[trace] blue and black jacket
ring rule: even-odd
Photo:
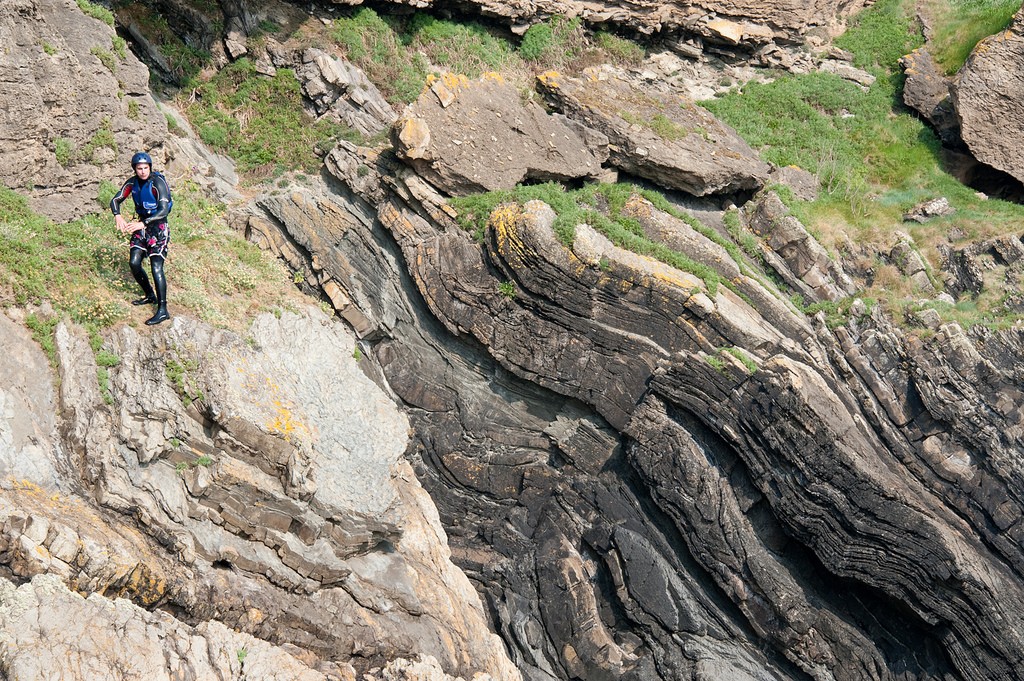
[[[131,196],[135,206],[135,211],[141,221],[147,226],[151,224],[155,225],[166,221],[171,208],[171,193],[166,180],[162,174],[154,171],[145,182],[140,182],[135,174],[127,179],[110,203],[111,212],[116,216],[120,214],[120,206],[122,202]]]

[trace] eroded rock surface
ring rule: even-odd
[[[390,660],[428,655],[451,674],[489,673],[498,678],[518,678],[496,638],[488,632],[476,592],[453,564],[435,510],[403,459],[409,422],[359,369],[353,355],[355,339],[314,308],[302,314],[260,317],[246,339],[179,317],[157,333],[142,335],[125,326],[106,346],[121,359],[110,380],[112,408],[106,405],[96,380],[96,365],[85,333],[61,324],[56,333],[63,435],[71,450],[72,491],[51,495],[32,480],[8,480],[0,493],[1,541],[10,577],[25,578],[42,573],[56,575],[82,593],[126,597],[147,608],[168,606],[188,626],[229,627],[295,651],[317,669],[381,667]],[[24,378],[27,383],[46,382],[46,370]],[[196,658],[194,678],[203,678],[203,658]],[[182,658],[188,649],[168,645]]]
[[[0,43],[5,47],[0,69],[4,105],[0,117],[0,182],[24,191],[34,211],[64,222],[96,209],[100,180],[114,181],[125,175],[128,159],[135,150],[146,149],[161,166],[167,126],[149,91],[149,72],[122,43],[119,48],[113,27],[84,14],[73,0],[14,0],[0,4]]]
[[[646,178],[665,188],[682,190],[695,195],[757,191],[766,181],[770,168],[735,132],[704,109],[677,95],[663,94],[652,90],[638,91],[609,68],[591,71],[580,80],[551,73],[539,76],[538,85],[547,98],[569,117],[604,134],[609,139],[609,163],[631,174]]]
[[[602,163],[607,157],[607,139],[601,134],[547,113],[535,102],[523,103],[515,89],[495,74],[471,82],[463,76],[448,74],[433,82],[414,104],[407,108],[392,130],[392,139],[397,153],[439,188],[454,195],[511,188],[525,180],[556,180],[593,179],[599,175]]]
[[[618,248],[583,224],[569,246],[554,237],[551,210],[539,202],[503,207],[492,216],[483,244],[476,244],[452,220],[452,210],[436,190],[387,155],[342,144],[326,160],[339,185],[266,197],[246,220],[253,235],[341,290],[347,316],[357,309],[383,375],[407,407],[416,433],[410,453],[447,526],[453,555],[486,594],[492,619],[526,678],[792,678],[885,679],[1015,678],[1019,657],[1021,573],[1015,539],[1021,515],[1016,491],[1023,414],[1013,406],[1015,368],[1024,350],[1017,330],[980,342],[947,324],[930,343],[911,342],[861,304],[847,326],[831,333],[820,320],[810,324],[743,261],[717,250],[716,242],[635,196],[624,208],[649,235],[714,268],[729,285],[713,287],[694,275]],[[764,208],[769,196],[741,215],[741,228],[759,234],[771,268],[810,300],[833,300],[850,295],[849,281],[807,232],[782,225],[785,207]]]
[[[960,121],[963,140],[978,160],[1009,174],[1024,183],[1024,143],[1019,132],[1024,128],[1024,71],[1019,67],[1024,60],[1024,11],[1020,11],[1015,17],[1009,28],[980,42],[960,71],[952,90],[953,103]]]
[[[949,146],[962,146],[963,142],[960,137],[960,124],[950,94],[953,80],[943,74],[926,47],[922,47],[901,58],[900,62],[906,75],[903,92],[904,103],[921,114],[936,131],[943,143]]]

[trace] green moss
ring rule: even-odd
[[[300,85],[290,69],[279,69],[273,77],[258,76],[250,59],[242,58],[226,67],[210,80],[198,86],[196,98],[181,98],[178,102],[203,141],[217,151],[231,155],[250,181],[270,179],[278,168],[292,170],[302,169],[310,173],[318,171],[323,156],[341,139],[358,140],[360,136],[350,128],[324,119],[314,121],[304,112]]]
[[[640,64],[645,57],[645,51],[642,46],[630,40],[624,39],[604,31],[597,31],[594,37],[596,44],[609,56],[614,63],[625,66],[635,66]]]
[[[87,15],[103,22],[114,28],[114,16],[109,10],[99,5],[93,3],[88,0],[76,0],[78,7]]]

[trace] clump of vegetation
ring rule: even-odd
[[[545,68],[554,68],[559,69],[579,58],[589,46],[581,20],[577,17],[570,18],[555,16],[547,21],[533,25],[525,32],[518,51],[524,59],[538,64]]]
[[[101,395],[105,403],[109,405],[113,404],[113,397],[110,388],[110,378],[109,369],[116,366],[120,363],[120,358],[114,354],[101,349],[97,350],[94,349],[97,366],[97,379]]]
[[[198,75],[211,60],[209,52],[182,40],[169,25],[166,19],[150,3],[141,3],[118,0],[115,6],[121,25],[135,24],[162,55],[170,70],[168,75],[173,82],[182,87],[190,87]],[[197,8],[220,17],[221,11],[218,6],[214,12],[211,8]],[[210,28],[212,33],[219,34],[222,28],[215,23]]]
[[[741,362],[749,374],[752,374],[756,372],[758,368],[757,363],[744,351],[740,348],[736,347],[725,347],[722,351],[728,353]]]
[[[78,7],[87,15],[103,22],[114,28],[114,16],[109,10],[88,0],[76,0]]]
[[[768,160],[780,166],[795,165],[818,175],[823,190],[815,202],[802,202],[790,196],[784,199],[788,207],[827,248],[837,248],[848,240],[887,252],[894,229],[908,230],[927,262],[940,262],[937,248],[953,223],[972,239],[982,239],[1014,229],[1024,218],[1024,210],[1018,205],[978,195],[940,167],[941,145],[934,132],[900,104],[903,79],[897,59],[923,43],[913,18],[913,6],[903,0],[880,0],[857,16],[837,44],[855,55],[855,63],[877,77],[875,83],[866,90],[825,72],[784,76],[770,83],[749,83],[720,98],[702,104],[735,129]],[[955,216],[907,226],[901,218],[914,204],[944,195],[957,210]],[[908,287],[893,286],[889,277],[875,276],[875,284],[865,294],[884,301],[892,311],[902,306],[904,297],[915,295]],[[842,310],[825,309],[829,325],[839,323]],[[739,239],[750,254],[754,245]],[[743,231],[730,227],[734,237]]]
[[[963,0],[945,1],[931,0],[923,4],[923,12],[931,17],[936,29],[929,42],[929,49],[933,57],[948,75],[955,74],[963,65],[978,42],[988,36],[996,34],[1006,29],[1021,6],[1020,0]]]
[[[645,49],[633,41],[622,38],[608,32],[598,31],[594,37],[596,43],[610,58],[613,63],[625,66],[635,66],[640,64],[645,57]]]
[[[339,139],[357,140],[359,136],[352,129],[325,119],[314,121],[303,111],[300,85],[291,70],[279,69],[274,77],[257,76],[253,63],[248,58],[242,58],[224,68],[211,79],[195,88],[194,96],[180,98],[179,102],[203,141],[217,151],[230,154],[252,181],[274,177],[276,171],[299,169],[312,173],[318,169],[322,158]]]
[[[35,314],[29,314],[26,319],[26,325],[32,333],[33,338],[40,346],[43,350],[49,361],[50,365],[55,367],[57,363],[54,333],[59,320],[57,317],[44,318],[40,317]]]
[[[91,48],[90,53],[97,57],[102,64],[112,73],[116,73],[117,64],[113,54],[106,50],[97,46]]]
[[[501,294],[510,300],[516,298],[516,286],[510,281],[503,281],[498,284],[498,289]]]
[[[165,373],[168,379],[181,399],[184,407],[188,408],[194,402],[204,400],[204,394],[197,388],[193,375],[198,369],[198,362],[191,359],[185,359],[179,360],[170,356],[165,363]]]
[[[350,16],[333,20],[330,36],[345,53],[347,58],[364,70],[389,102],[405,104],[416,99],[422,91],[430,74],[445,70],[475,78],[486,72],[515,70],[517,58],[510,44],[475,22],[459,23],[436,18],[424,13],[416,13],[409,17],[382,17],[370,8],[361,7]]]

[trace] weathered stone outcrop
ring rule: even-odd
[[[813,28],[834,32],[842,25],[843,18],[864,6],[859,0],[817,0],[807,3],[784,0],[780,2],[762,3],[745,0],[718,2],[682,2],[660,3],[644,0],[627,4],[597,1],[549,0],[498,2],[491,0],[476,0],[470,4],[485,16],[506,21],[516,30],[522,31],[540,19],[553,16],[579,16],[587,23],[597,25],[613,25],[643,34],[688,32],[712,42],[729,45],[759,46],[771,40],[796,40]],[[426,7],[436,4],[428,0],[394,0],[393,4]],[[336,4],[349,5],[351,0],[333,0]]]
[[[95,360],[84,333],[62,324],[56,334],[62,440],[70,449],[61,493],[43,491],[52,473],[6,482],[0,494],[0,549],[8,575],[22,579],[48,572],[84,594],[123,596],[147,608],[166,608],[189,627],[232,628],[296,652],[318,670],[378,667],[395,658],[429,655],[452,674],[492,673],[496,678],[517,678],[498,641],[487,631],[477,596],[463,574],[452,565],[435,509],[401,457],[408,437],[406,419],[360,371],[353,356],[354,338],[316,310],[257,318],[246,339],[179,317],[159,333],[142,336],[127,326],[107,341],[106,348],[121,360],[111,371],[108,407],[98,386]],[[31,395],[27,386],[47,383],[47,370],[23,375],[4,395]],[[40,453],[58,467],[60,444]],[[168,664],[188,650],[168,643]],[[202,657],[194,659],[195,678],[204,678]]]
[[[950,94],[953,80],[943,74],[926,47],[922,47],[901,58],[900,62],[906,76],[903,92],[903,99],[905,104],[918,112],[935,130],[944,144],[951,147],[963,146],[963,142],[960,136],[960,124]]]
[[[2,112],[0,116],[0,183],[25,191],[33,210],[63,222],[95,210],[101,179],[117,183],[128,171],[128,159],[135,150],[146,149],[162,166],[166,124],[149,91],[147,69],[122,45],[118,48],[114,28],[83,13],[73,0],[14,0],[0,4],[0,41],[5,50],[0,65]]]
[[[485,76],[475,83],[462,76],[447,74],[432,83],[416,102],[408,107],[392,129],[392,140],[397,153],[437,187],[454,195],[511,188],[526,180],[552,180],[593,179],[601,173],[601,164],[607,157],[607,139],[601,134],[547,113],[534,101],[523,103],[515,89],[495,74]]]
[[[613,69],[590,70],[581,80],[550,73],[538,77],[538,85],[548,100],[569,117],[607,136],[609,143],[609,163],[631,174],[649,179],[663,187],[683,190],[699,197],[708,194],[750,192],[762,188],[771,168],[735,132],[704,109],[677,95],[662,94],[652,90],[640,92],[618,77]]]
[[[1009,174],[1024,183],[1024,140],[1019,133],[1024,127],[1024,71],[1020,66],[1024,59],[1024,10],[1017,14],[1009,28],[980,42],[959,72],[952,90],[952,100],[960,122],[962,138],[976,158],[980,161]]]
[[[366,317],[364,332],[386,379],[411,412],[417,473],[437,501],[457,561],[477,580],[489,602],[492,619],[527,678],[782,678],[891,679],[907,672],[920,678],[1014,678],[1019,660],[1021,573],[1014,538],[1019,522],[1014,456],[1024,429],[1013,396],[1013,366],[1024,350],[1017,331],[977,346],[956,327],[944,327],[930,343],[911,342],[864,308],[834,335],[817,322],[813,328],[781,300],[773,308],[750,294],[776,295],[757,278],[741,284],[745,265],[724,259],[714,267],[724,277],[740,272],[741,281],[712,290],[697,277],[622,250],[582,224],[568,247],[551,232],[552,213],[541,203],[504,207],[493,216],[482,246],[456,227],[444,199],[418,176],[385,155],[342,145],[326,159],[339,185],[311,195],[300,192],[265,199],[247,221],[252,232],[344,290],[344,300]],[[627,205],[647,234],[714,264],[715,243],[639,199]],[[810,290],[837,279],[823,260],[816,270],[799,265],[816,244],[804,232],[804,256],[771,261]],[[323,236],[313,227],[329,215],[336,226]],[[951,374],[947,360],[966,367]]]
[[[397,115],[375,86],[358,67],[316,48],[308,48],[295,55],[290,55],[287,50],[270,48],[270,52],[276,65],[294,67],[296,76],[302,85],[303,93],[312,104],[316,117],[327,117],[350,127],[366,137],[372,137],[385,131],[391,126]]]
[[[743,209],[748,216],[751,230],[764,240],[761,250],[762,255],[787,284],[809,301],[835,300],[852,295],[855,291],[854,285],[840,263],[830,257],[826,250],[810,235],[799,221],[793,216],[774,192],[766,192],[758,197]]]

